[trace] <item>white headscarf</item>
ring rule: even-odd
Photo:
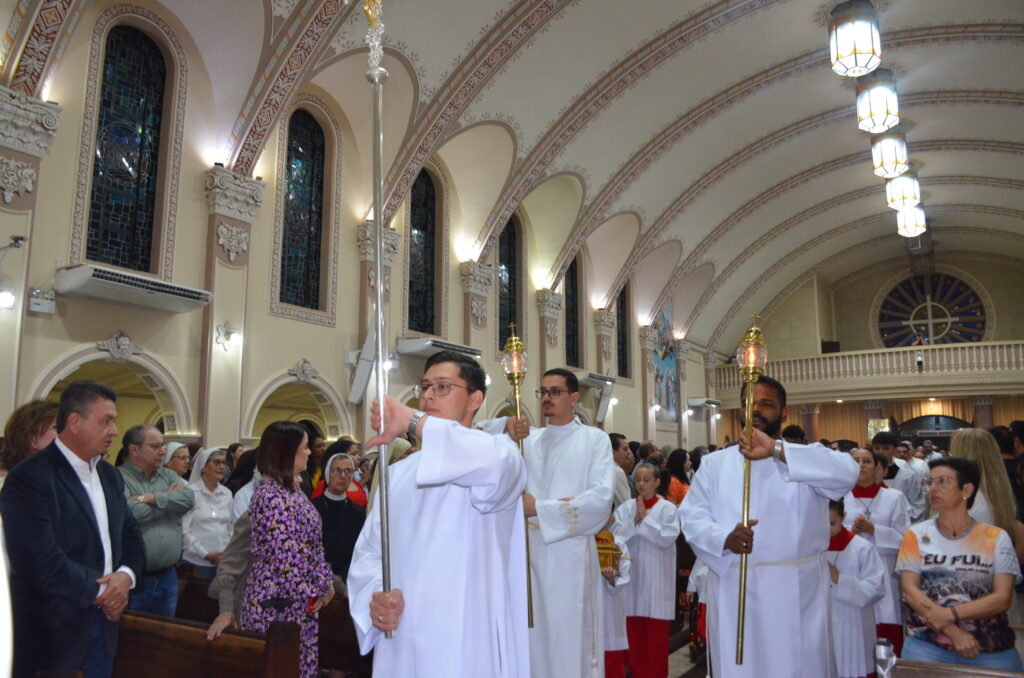
[[[176,442],[170,442],[166,444],[164,454],[162,458],[162,465],[165,466],[170,462],[175,451],[186,446],[182,443]]]
[[[348,458],[351,462],[351,457],[346,453],[336,453],[329,458],[325,467],[325,479],[324,477],[325,487],[324,494],[330,499],[337,501],[339,501],[345,498],[345,496],[335,495],[328,490],[330,483],[330,473],[331,465],[335,459],[342,458]],[[353,469],[355,465],[353,461]]]
[[[225,451],[218,448],[203,448],[196,454],[188,480],[189,484],[202,482],[201,474],[202,470],[214,454],[225,454]]]

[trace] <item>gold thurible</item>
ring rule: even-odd
[[[764,372],[767,361],[767,350],[763,332],[757,324],[759,317],[755,314],[752,318],[752,324],[745,334],[736,354],[743,381],[746,385],[744,419],[744,436],[749,446],[753,433],[754,388],[758,379]],[[741,665],[743,661],[746,591],[747,585],[748,553],[742,553],[740,559],[740,571],[737,628],[736,664]],[[750,485],[751,481],[751,460],[745,457],[742,505],[742,525],[749,528]]]
[[[527,355],[524,343],[515,333],[515,323],[510,323],[510,333],[502,352],[501,360],[504,374],[512,387],[516,418],[522,418],[520,387],[525,380],[527,365]],[[526,574],[527,596],[528,628],[534,628],[532,597],[532,579],[530,565],[529,520],[524,517],[525,524],[524,529],[526,553]],[[525,456],[524,442],[520,439],[519,446],[521,454]]]

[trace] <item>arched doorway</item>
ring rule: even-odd
[[[972,424],[964,420],[946,415],[926,415],[913,418],[903,423],[899,428],[899,436],[901,440],[910,440],[915,446],[920,444],[925,440],[930,440],[939,448],[948,450],[953,432],[963,428],[970,428]]]
[[[291,371],[270,379],[262,388],[250,408],[242,429],[248,434],[248,442],[258,441],[265,427],[275,421],[288,421],[302,424],[308,431],[320,433],[328,440],[335,440],[345,434],[354,434],[347,412],[342,408],[340,396],[320,377],[297,377]]]
[[[165,411],[153,391],[139,374],[129,368],[127,364],[104,361],[92,361],[81,366],[57,382],[47,395],[45,399],[55,402],[59,401],[62,392],[69,383],[81,380],[100,382],[110,387],[117,395],[118,429],[122,432],[137,424],[155,425],[163,431],[166,429]]]

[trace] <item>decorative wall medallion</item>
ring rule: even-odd
[[[240,226],[221,222],[218,227],[217,231],[218,239],[218,244],[224,251],[227,255],[230,262],[234,262],[239,255],[248,251],[250,238],[248,230]]]
[[[541,319],[544,323],[546,343],[548,347],[555,348],[558,344],[558,326],[557,319],[548,317],[545,317]]]
[[[376,274],[375,267],[371,266],[368,268],[367,277],[368,287],[371,292],[375,289]],[[391,289],[391,279],[390,268],[384,268],[383,273],[384,274],[383,281],[383,285],[385,293],[390,293]]]
[[[40,158],[46,154],[49,142],[58,128],[61,108],[54,103],[46,103],[4,87],[0,87],[0,146]]]
[[[265,185],[260,181],[243,176],[222,167],[215,166],[206,172],[206,191],[210,212],[238,220],[250,224],[254,222],[257,208],[263,203]]]
[[[286,372],[295,377],[299,382],[308,383],[319,377],[319,373],[312,365],[308,359],[303,358],[292,368]]]
[[[884,346],[890,348],[924,344],[928,345],[977,342],[985,339],[988,321],[985,300],[968,282],[948,273],[937,270],[933,273],[910,276],[889,287],[877,311],[877,331]]]
[[[112,359],[121,361],[128,360],[131,356],[145,352],[143,347],[131,339],[122,329],[107,339],[96,343],[97,349],[108,352]]]
[[[0,190],[4,203],[9,204],[16,198],[33,191],[37,176],[35,169],[31,164],[15,160],[11,158],[0,156]]]
[[[470,295],[470,313],[473,324],[476,329],[484,329],[486,326],[486,319],[487,305],[486,298],[474,295]]]

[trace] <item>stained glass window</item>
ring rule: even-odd
[[[618,376],[624,378],[630,378],[630,345],[629,341],[631,325],[629,321],[629,295],[628,282],[623,287],[618,296],[616,304],[616,343]]]
[[[499,350],[504,347],[507,340],[511,335],[509,326],[512,322],[517,324],[517,334],[522,337],[523,331],[520,325],[519,309],[520,305],[519,266],[519,223],[513,215],[499,237],[498,250],[498,267],[497,274],[498,294]]]
[[[566,365],[580,367],[579,314],[579,283],[578,258],[574,258],[567,270],[564,281],[565,329],[565,345]]]
[[[984,303],[979,294],[963,280],[944,273],[935,273],[911,276],[898,283],[885,297],[878,314],[878,330],[885,347],[898,347],[924,343],[937,344],[976,342],[983,340],[987,321]]]
[[[109,32],[106,43],[97,125],[88,228],[86,240],[86,256],[89,260],[145,272],[152,272],[157,198],[160,143],[167,69],[161,50],[144,32],[128,26],[116,26]]]
[[[313,309],[320,309],[321,255],[323,235],[323,223],[326,140],[322,127],[309,112],[299,109],[292,114],[289,122],[285,174],[286,183],[283,216],[283,229],[280,280],[280,302]]]
[[[410,234],[409,251],[408,314],[409,330],[435,335],[435,305],[436,293],[435,280],[436,266],[437,200],[435,183],[427,171],[421,171],[413,185],[410,197]]]

